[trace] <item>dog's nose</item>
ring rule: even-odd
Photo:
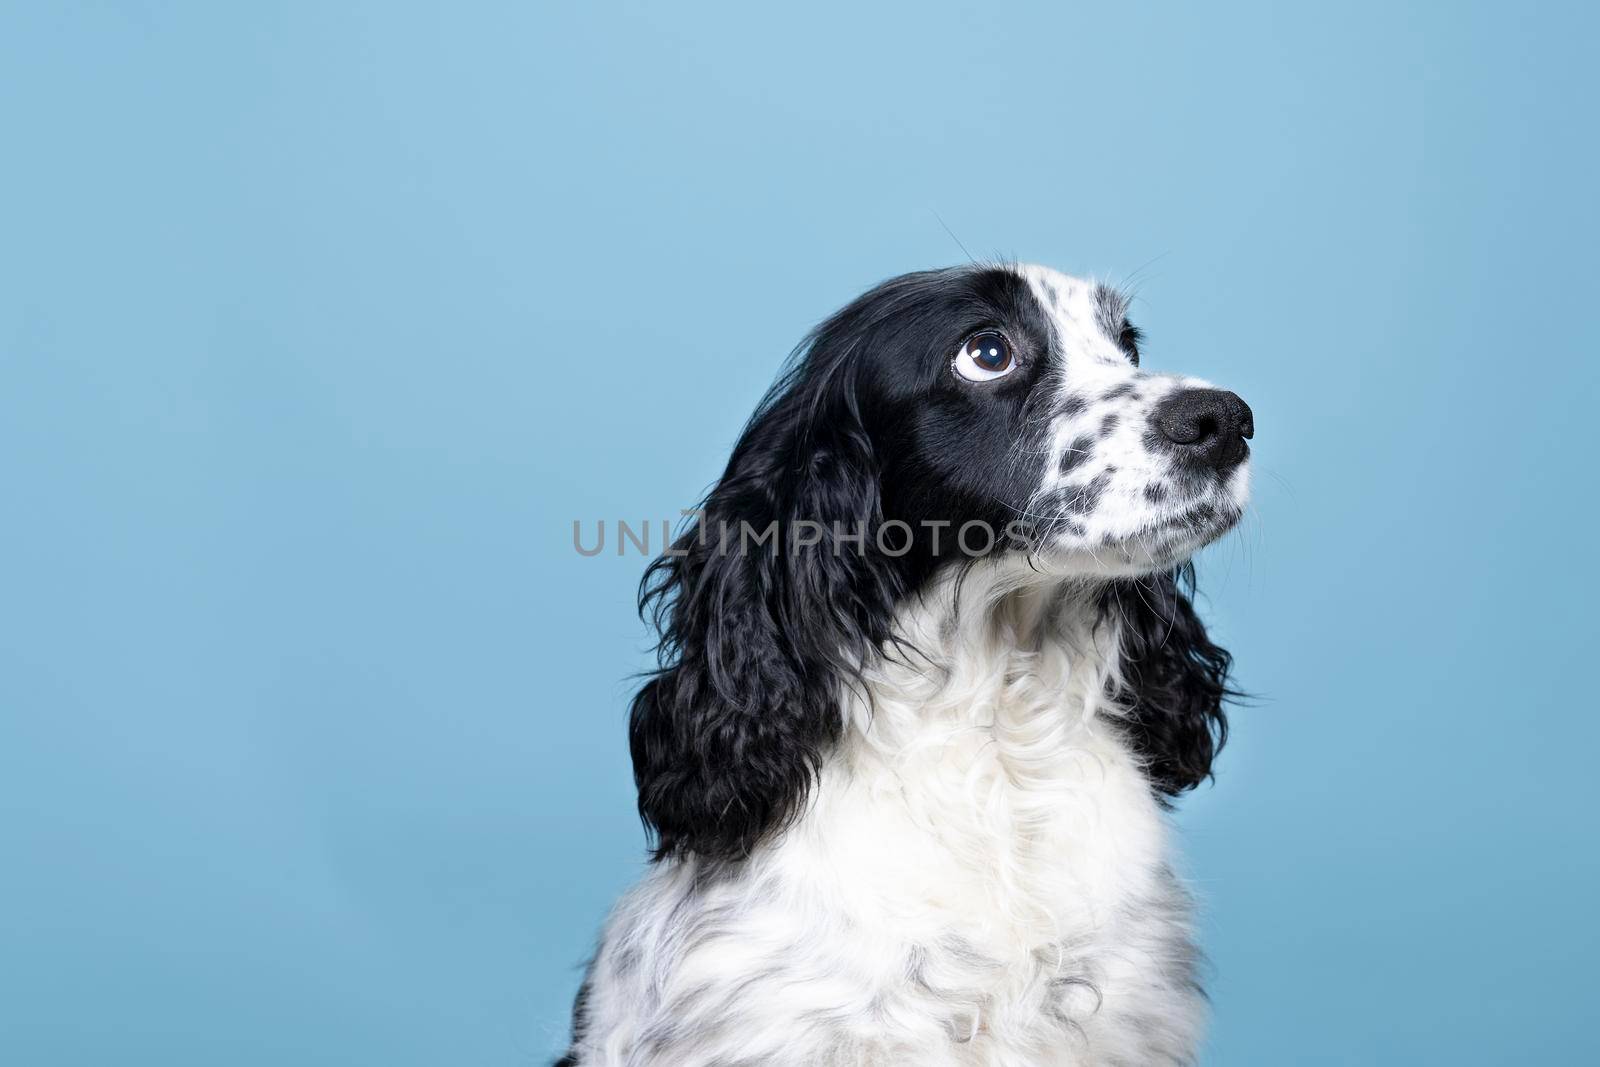
[[[1234,392],[1214,389],[1182,389],[1162,400],[1154,411],[1153,420],[1160,433],[1180,455],[1193,464],[1225,471],[1239,463],[1249,453],[1245,441],[1254,435],[1253,414],[1249,406]]]

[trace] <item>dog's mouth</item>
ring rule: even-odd
[[[1115,548],[1130,563],[1145,561],[1157,567],[1183,561],[1205,546],[1218,540],[1234,528],[1243,516],[1243,502],[1209,495],[1196,500],[1171,506],[1159,517],[1141,526],[1132,533],[1117,540]]]
[[[1222,538],[1236,526],[1243,516],[1244,501],[1223,490],[1185,501],[1168,501],[1155,513],[1136,523],[1131,531],[1110,534],[1098,545],[1087,550],[1117,570],[1149,571],[1160,570],[1184,562],[1204,547]]]
[[[1227,534],[1242,518],[1243,507],[1230,501],[1201,500],[1182,506],[1137,526],[1129,533],[1084,537],[1053,523],[1048,534],[1031,542],[1032,556],[1038,561],[1068,570],[1117,575],[1135,575],[1157,572],[1185,562],[1199,550]]]
[[[1158,542],[1189,543],[1199,547],[1217,540],[1234,527],[1242,516],[1242,508],[1232,502],[1213,502],[1202,500],[1188,506],[1153,527],[1147,535]]]

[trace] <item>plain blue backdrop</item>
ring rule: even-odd
[[[814,321],[883,276],[967,258],[1003,254],[1136,285],[1151,367],[1198,373],[1239,390],[1257,411],[1258,495],[1247,523],[1201,558],[1204,606],[1259,704],[1239,711],[1219,775],[1178,817],[1214,966],[1211,1064],[1570,1064],[1593,1054],[1596,709],[1593,421],[1596,390],[1596,17],[1580,5],[1039,5],[184,4],[109,2],[0,4],[0,1061],[10,1064],[536,1064],[560,1047],[580,967],[608,904],[642,869],[623,728],[629,674],[647,661],[631,598],[644,560],[574,553],[572,521],[671,518],[715,477],[739,426],[793,344]]]

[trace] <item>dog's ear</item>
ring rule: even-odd
[[[1211,775],[1213,761],[1228,736],[1223,702],[1238,695],[1228,684],[1231,654],[1211,641],[1192,604],[1193,569],[1190,565],[1150,578],[1114,582],[1107,592],[1106,606],[1119,623],[1121,655],[1113,696],[1128,708],[1127,729],[1156,789],[1169,797],[1193,788]]]
[[[634,698],[630,719],[630,742],[641,817],[656,839],[656,857],[688,853],[724,859],[746,856],[760,839],[786,825],[803,804],[825,753],[841,733],[840,695],[885,636],[900,589],[895,575],[874,550],[874,533],[881,516],[878,469],[846,368],[815,351],[776,385],[743,432],[724,475],[704,501],[697,519],[648,570],[641,585],[641,611],[652,615],[661,634],[660,667]]]

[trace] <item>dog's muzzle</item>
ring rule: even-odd
[[[1247,442],[1254,434],[1253,414],[1248,404],[1234,392],[1215,389],[1182,389],[1163,399],[1150,416],[1161,445],[1185,465],[1197,469],[1209,469],[1225,475],[1249,455]]]

